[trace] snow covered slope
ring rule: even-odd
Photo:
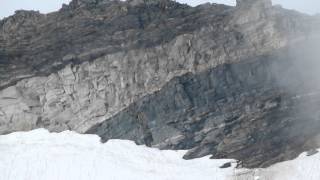
[[[193,160],[183,160],[182,157],[185,151],[163,151],[136,145],[130,141],[112,140],[105,144],[101,144],[99,137],[92,135],[81,135],[69,131],[61,133],[51,133],[42,129],[29,132],[21,132],[13,133],[8,135],[0,136],[0,179],[3,180],[144,180],[192,180],[196,179],[207,180],[279,180],[320,180],[320,154],[309,157],[302,155],[296,160],[279,164],[267,169],[254,170],[234,169],[235,163],[229,168],[224,169],[218,168],[222,165],[228,162],[236,162],[233,160],[211,160],[207,157]]]

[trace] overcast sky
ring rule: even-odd
[[[67,3],[71,0],[0,0],[0,19],[8,16],[13,14],[15,10],[23,9],[28,10],[38,10],[43,13],[51,12],[57,10],[61,7],[62,3]],[[273,0],[273,4],[280,4],[286,8],[299,10],[299,11],[311,14],[320,13],[320,0]],[[208,2],[211,2],[224,4],[235,5],[235,0],[176,0],[183,3],[187,3],[191,5],[196,5]]]

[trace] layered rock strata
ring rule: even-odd
[[[319,125],[318,120],[317,100],[318,96],[317,80],[313,74],[316,70],[301,74],[308,66],[301,66],[303,54],[316,54],[312,57],[308,57],[307,65],[316,64],[317,50],[304,47],[315,47],[314,43],[319,42],[319,18],[306,15],[272,6],[270,1],[264,0],[253,1],[247,0],[238,1],[236,7],[213,4],[207,4],[196,7],[191,7],[174,2],[156,0],[142,1],[74,0],[68,5],[64,5],[60,11],[45,15],[30,11],[18,11],[15,15],[0,21],[0,134],[43,127],[53,131],[73,130],[83,133],[94,133],[100,135],[105,141],[111,138],[131,139],[138,143],[165,149],[191,149],[185,157],[193,158],[211,154],[215,157],[237,158],[245,162],[246,166],[266,166],[278,161],[292,158],[310,146],[316,146],[315,139]],[[305,104],[313,105],[304,112],[300,113]],[[314,83],[304,83],[308,80]]]

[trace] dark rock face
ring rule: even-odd
[[[0,21],[0,88],[6,87],[15,83],[25,77],[30,77],[44,75],[48,75],[61,69],[70,63],[77,64],[87,61],[91,61],[106,54],[133,49],[152,47],[169,41],[182,34],[190,33],[202,26],[210,23],[207,16],[209,11],[216,12],[223,15],[223,11],[230,9],[228,6],[215,6],[205,10],[193,8],[173,2],[168,3],[166,10],[162,11],[159,3],[155,3],[142,4],[134,6],[127,2],[104,0],[74,0],[70,4],[57,12],[46,15],[30,11],[17,11],[15,15]],[[193,23],[197,21],[197,26]]]
[[[143,98],[112,118],[91,128],[87,133],[95,133],[102,137],[103,141],[113,138],[128,139],[133,140],[140,144],[146,144],[163,149],[191,149],[185,156],[186,159],[200,157],[212,154],[214,158],[235,158],[241,160],[246,167],[267,166],[276,162],[293,158],[310,147],[307,141],[312,139],[319,133],[320,123],[320,99],[318,87],[314,86],[310,89],[303,89],[306,76],[312,82],[312,74],[297,74],[301,68],[294,62],[294,58],[287,55],[262,57],[246,62],[218,66],[217,68],[195,75],[189,74],[176,78],[168,83],[164,88],[152,95]],[[308,106],[308,109],[301,109]],[[280,81],[285,81],[285,84]]]
[[[214,158],[235,158],[241,160],[246,167],[267,166],[276,162],[293,158],[303,151],[320,145],[319,140],[319,88],[318,70],[320,19],[271,6],[271,0],[239,0],[236,7],[212,4],[202,5],[194,8],[167,0],[132,0],[125,2],[114,0],[74,0],[68,5],[64,5],[60,11],[45,15],[31,11],[19,11],[13,16],[0,21],[0,134],[43,127],[53,131],[73,130],[82,133],[98,134],[105,141],[111,138],[130,139],[139,144],[144,144],[162,149],[188,149],[185,159],[195,158],[210,155]]]

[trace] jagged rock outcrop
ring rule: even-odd
[[[103,141],[116,138],[133,140],[140,144],[145,144],[162,149],[191,149],[184,157],[188,159],[200,157],[212,154],[214,158],[234,158],[243,160],[243,164],[248,167],[267,166],[276,162],[294,158],[300,153],[320,144],[311,144],[305,141],[315,140],[320,128],[319,118],[320,114],[318,110],[320,105],[319,85],[314,83],[318,81],[310,72],[295,74],[308,66],[300,64],[293,54],[279,52],[279,54],[260,57],[256,60],[230,64],[224,64],[196,75],[191,73],[175,78],[168,83],[159,91],[136,102],[115,116],[91,128],[87,133],[95,133],[102,137]],[[304,81],[307,78],[311,84],[306,85]]]
[[[310,40],[319,41],[320,19],[271,6],[271,2],[266,0],[253,1],[247,0],[238,1],[237,7],[232,7],[214,4],[191,7],[171,1],[149,1],[73,0],[69,5],[65,5],[60,11],[45,15],[36,12],[20,11],[13,16],[0,21],[0,134],[43,127],[53,131],[61,131],[69,129],[84,133],[97,133],[105,140],[112,138],[123,138],[164,149],[191,149],[185,157],[192,158],[212,154],[216,157],[232,157],[244,161],[246,166],[266,166],[278,161],[294,157],[306,148],[317,145],[313,141],[319,126],[317,112],[317,87],[311,85],[300,91],[300,87],[305,87],[305,77],[312,79],[312,74],[301,75],[300,54],[309,52],[304,44]],[[297,113],[302,104],[314,104],[306,113]],[[303,96],[311,93],[314,98]],[[297,52],[294,57],[288,52]],[[311,117],[306,114],[316,115]],[[311,52],[317,54],[317,50]]]

